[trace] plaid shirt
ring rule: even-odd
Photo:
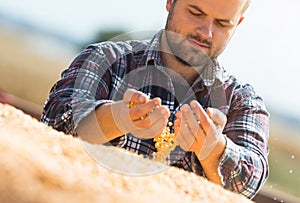
[[[90,45],[74,59],[69,68],[62,73],[62,78],[52,88],[43,110],[42,121],[60,131],[71,134],[76,135],[76,128],[78,123],[102,104],[122,99],[123,94],[127,88],[133,88],[141,91],[152,97],[160,97],[163,105],[167,106],[171,111],[170,122],[174,121],[176,113],[181,105],[195,99],[205,108],[212,107],[220,109],[227,117],[227,123],[223,131],[227,141],[225,151],[219,162],[219,173],[222,178],[223,186],[228,189],[252,198],[264,184],[268,176],[268,145],[269,115],[260,96],[256,94],[251,86],[241,84],[236,78],[228,75],[224,68],[219,65],[217,61],[202,72],[190,88],[186,91],[181,100],[176,98],[175,89],[172,81],[162,65],[159,48],[160,31],[152,40],[120,42],[107,42]],[[194,153],[183,151],[179,146],[166,158],[169,164],[200,175],[205,175],[201,166]],[[156,151],[152,138],[145,141],[128,134],[111,141],[112,144],[146,156]]]

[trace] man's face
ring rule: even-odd
[[[172,52],[176,57],[179,60],[184,63],[194,66],[200,65],[198,61],[201,56],[206,54],[213,59],[218,57],[223,51],[235,30],[237,26],[243,19],[241,11],[246,0],[178,0],[175,2],[168,0],[167,7],[169,14],[166,26],[166,34],[167,42]]]

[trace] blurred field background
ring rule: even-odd
[[[0,32],[0,101],[12,104],[21,109],[37,117],[40,115],[44,103],[52,86],[60,77],[61,72],[68,67],[69,64],[87,43],[74,43],[64,38],[49,35],[26,25],[13,25],[2,22]],[[276,202],[300,202],[300,124],[299,119],[270,108],[271,115],[270,142],[270,154],[269,158],[270,166],[270,175],[268,180],[261,192],[271,197]],[[102,33],[95,34],[95,38],[90,41],[98,41],[102,37],[103,40],[113,37],[123,32],[123,30],[102,30]],[[299,64],[295,64],[299,67]]]

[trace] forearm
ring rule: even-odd
[[[122,135],[123,134],[119,129],[116,124],[112,114],[111,107],[112,103],[106,103],[95,109],[95,111],[90,114],[86,117],[80,121],[76,130],[81,139],[91,143],[102,144],[114,139]]]
[[[226,145],[226,141],[224,136],[221,136],[219,141],[212,152],[210,154],[206,159],[200,161],[205,174],[207,178],[208,179],[213,182],[217,184],[222,185],[222,179],[221,181],[222,176],[220,176],[219,171],[219,165],[220,159],[222,156],[224,152]],[[196,154],[197,157],[200,157],[198,156],[200,155]]]
[[[141,92],[131,89],[127,89],[123,96],[123,100],[106,103],[102,105],[85,118],[79,122],[77,129],[77,134],[83,139],[91,143],[103,144],[129,132],[133,134],[134,136],[142,138],[152,138],[160,132],[166,125],[170,115],[167,107],[162,107],[160,98],[154,98],[149,100],[148,96]],[[136,104],[135,106],[129,107],[130,102]]]
[[[233,143],[231,139],[226,137],[226,146],[224,152],[220,158],[218,163],[214,161],[210,162],[209,160],[201,161],[201,166],[200,168],[197,166],[193,169],[195,173],[200,175],[204,172],[201,172],[201,168],[203,169],[206,177],[211,181],[221,185],[225,188],[231,191],[242,194],[249,198],[253,198],[265,182],[268,176],[268,171],[267,150],[261,150],[266,148],[262,147],[260,148],[254,145],[253,143],[246,147],[240,144]],[[200,163],[197,159],[194,164],[198,162],[198,165]]]

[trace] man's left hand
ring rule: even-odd
[[[202,107],[197,101],[193,100],[189,104],[184,104],[176,115],[177,119],[175,121],[174,126],[176,138],[178,142],[182,149],[189,151],[195,152],[197,156],[200,161],[205,159],[211,155],[214,157],[215,148],[220,146],[219,142],[224,143],[224,137],[222,134],[222,132],[227,120],[225,115],[217,109],[213,108],[208,108],[205,112]],[[225,146],[220,145],[223,147],[223,152]],[[215,150],[218,152],[221,150]],[[220,158],[217,155],[216,158]]]

